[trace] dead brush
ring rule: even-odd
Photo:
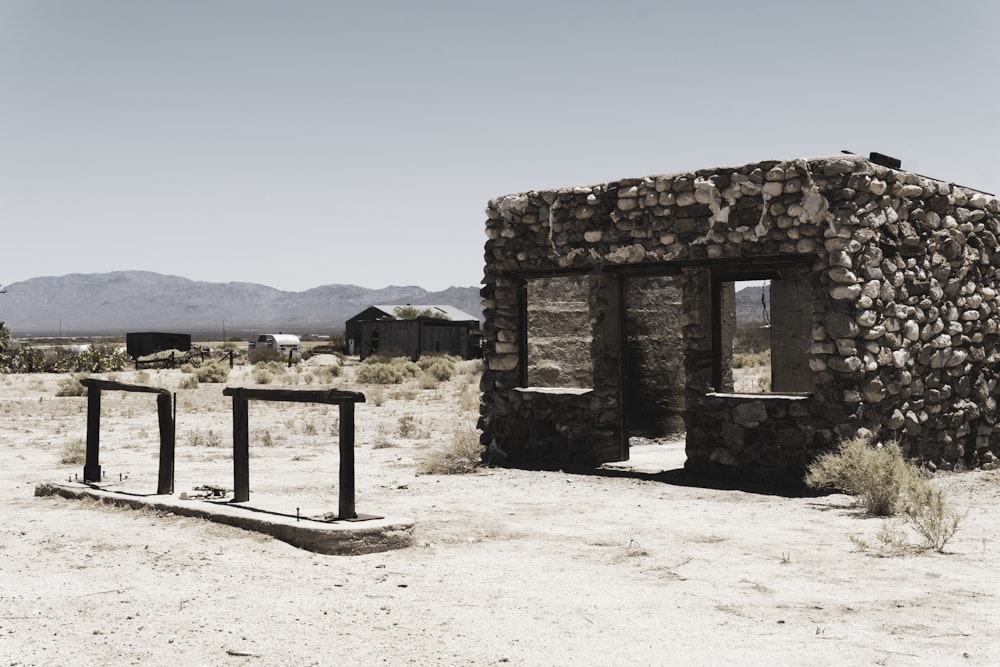
[[[81,437],[73,440],[68,441],[63,444],[59,462],[66,465],[83,465],[86,461],[86,446],[85,442]]]
[[[450,435],[450,439],[438,448],[432,450],[422,464],[419,471],[423,474],[443,475],[448,474],[467,474],[476,470],[482,463],[482,456],[484,448],[479,439],[479,433],[474,420],[469,420],[457,423]]]
[[[806,479],[807,487],[837,489],[858,498],[857,503],[872,515],[890,517],[902,511],[908,524],[923,540],[921,547],[910,547],[904,532],[886,523],[876,537],[877,543],[873,544],[860,539],[851,539],[864,551],[873,551],[881,555],[897,555],[912,550],[934,550],[941,552],[956,532],[964,516],[951,508],[942,491],[933,487],[917,468],[904,460],[897,442],[872,445],[868,439],[857,437],[841,442],[837,451],[820,456],[808,469]]]

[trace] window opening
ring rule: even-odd
[[[592,338],[589,302],[589,282],[586,275],[571,275],[530,279],[526,281],[526,335],[527,341],[526,385],[533,387],[593,388]]]
[[[722,392],[761,394],[770,393],[802,393],[813,391],[813,381],[808,362],[812,322],[811,291],[808,267],[793,267],[755,274],[725,274],[715,277],[715,309],[713,338],[719,350],[715,360],[714,385]]]
[[[763,393],[771,391],[771,347],[770,280],[762,281],[737,281],[733,282],[734,302],[734,326],[731,340],[732,348],[732,364],[733,391],[737,393]]]

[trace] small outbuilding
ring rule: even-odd
[[[162,351],[174,349],[184,352],[191,351],[191,334],[156,332],[132,332],[126,334],[126,349],[128,356],[134,360]]]
[[[465,359],[475,358],[481,355],[481,333],[478,318],[449,305],[418,305],[404,304],[371,306],[348,320],[345,327],[346,349],[347,354],[356,354],[362,359],[376,353],[403,356],[416,360],[423,354],[434,353],[448,354]]]

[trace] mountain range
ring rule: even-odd
[[[195,281],[181,277],[141,271],[118,271],[98,274],[73,274],[57,277],[39,277],[8,285],[0,297],[0,322],[5,322],[15,336],[119,335],[131,331],[163,331],[189,333],[197,337],[245,337],[253,333],[282,331],[303,334],[329,334],[343,330],[346,320],[375,304],[450,305],[482,319],[482,306],[478,287],[453,287],[433,293],[417,286],[390,286],[379,290],[340,284],[322,286],[299,292],[284,291],[259,284],[240,282],[219,283]],[[762,320],[761,312],[768,310],[769,289],[750,285],[736,294],[737,318],[745,323]]]
[[[117,271],[108,273],[39,277],[8,285],[0,298],[0,322],[5,322],[14,336],[116,335],[132,331],[162,331],[190,333],[197,337],[224,334],[227,339],[263,331],[280,331],[302,334],[329,334],[343,330],[346,320],[374,304],[450,305],[477,317],[483,317],[479,287],[451,287],[443,291],[431,292],[416,286],[391,286],[381,289],[370,289],[352,285],[326,285],[299,292],[284,291],[259,284],[240,282],[219,283],[195,281],[181,277],[141,271]]]

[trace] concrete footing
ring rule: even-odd
[[[179,495],[144,495],[128,494],[77,483],[44,483],[36,486],[34,496],[59,496],[72,499],[91,499],[108,504],[135,509],[147,509],[209,520],[269,535],[299,548],[322,554],[341,555],[354,555],[386,551],[410,546],[413,541],[413,522],[407,519],[367,518],[362,515],[362,520],[332,520],[303,517],[273,511],[252,502],[234,503],[224,500],[183,498]]]

